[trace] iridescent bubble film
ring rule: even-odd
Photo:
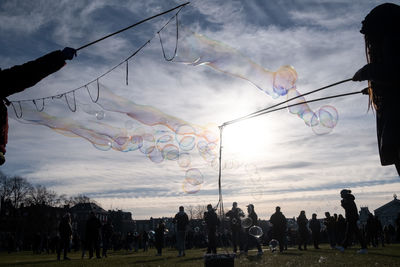
[[[287,65],[281,67],[275,71],[269,70],[256,63],[233,48],[221,42],[214,40],[183,27],[179,36],[179,43],[178,54],[173,61],[195,66],[206,65],[220,72],[244,79],[250,82],[262,91],[274,98],[287,95],[287,99],[300,95],[296,88],[296,84],[298,77],[296,70],[291,66]],[[305,124],[310,127],[317,135],[329,133],[336,125],[338,116],[335,108],[331,109],[323,109],[322,107],[313,112],[303,96],[288,103],[288,105],[298,103],[298,106],[289,107],[289,111],[304,120]]]
[[[217,150],[218,134],[212,132],[217,130],[192,124],[173,116],[166,114],[151,106],[145,105],[139,105],[115,94],[108,88],[99,83],[101,97],[96,104],[91,102],[86,94],[77,98],[77,112],[67,112],[62,98],[52,100],[51,103],[46,103],[46,110],[39,112],[33,103],[29,101],[20,102],[24,115],[19,119],[15,116],[14,111],[10,110],[10,116],[20,122],[42,125],[68,137],[80,137],[90,142],[94,148],[103,151],[115,150],[115,151],[140,153],[154,163],[173,162],[183,169],[185,176],[182,187],[184,192],[192,194],[198,192],[204,182],[203,174],[199,168],[191,168],[194,154],[209,166],[216,156]]]

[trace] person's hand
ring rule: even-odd
[[[62,51],[62,53],[65,61],[66,60],[72,60],[74,56],[77,56],[77,52],[76,49],[68,47],[65,47]]]
[[[354,81],[363,81],[368,80],[370,79],[369,74],[369,64],[366,65],[357,71],[354,75],[352,79]]]

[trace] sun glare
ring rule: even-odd
[[[223,147],[224,153],[227,157],[231,155],[242,161],[246,161],[251,159],[257,155],[257,154],[264,153],[268,146],[271,142],[272,134],[268,130],[265,120],[254,119],[227,126],[224,130],[223,135]]]

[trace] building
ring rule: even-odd
[[[396,194],[392,197],[395,198],[391,201],[378,208],[374,211],[376,216],[381,220],[382,226],[385,226],[390,224],[395,227],[395,221],[398,216],[399,216],[400,212],[400,200],[397,199],[397,195]]]

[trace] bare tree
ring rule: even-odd
[[[49,190],[44,186],[40,185],[36,185],[28,192],[27,199],[27,203],[30,204],[43,204],[51,206],[55,206],[57,203],[57,194],[53,191]]]
[[[191,220],[193,219],[194,211],[195,210],[194,206],[190,205],[188,206],[187,207],[186,205],[185,210],[188,215],[190,221]]]
[[[206,205],[200,205],[200,204],[196,206],[194,210],[194,218],[197,219],[203,219],[204,215],[204,212],[208,211],[207,210],[207,209]]]
[[[0,198],[4,200],[10,199],[11,195],[11,187],[10,178],[8,178],[5,174],[0,171]]]
[[[15,177],[10,178],[11,193],[10,198],[12,203],[15,208],[17,208],[22,204],[26,202],[27,193],[28,194],[32,187],[32,185],[24,178],[17,176],[13,176]]]

